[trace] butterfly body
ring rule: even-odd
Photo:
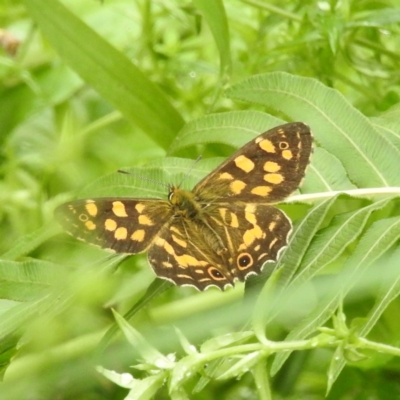
[[[197,184],[191,192],[171,185],[167,199],[102,198],[79,200],[62,205],[56,211],[60,221],[68,232],[79,239],[121,253],[135,254],[147,251],[149,262],[157,275],[176,284],[194,286],[201,291],[213,285],[223,289],[234,284],[235,280],[244,281],[249,275],[260,273],[265,262],[275,262],[281,251],[287,244],[292,225],[289,218],[272,204],[281,201],[299,187],[312,151],[312,138],[309,128],[301,123],[291,123],[273,129],[262,134],[245,145]]]

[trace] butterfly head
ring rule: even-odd
[[[185,216],[189,218],[193,218],[197,216],[200,210],[200,207],[196,200],[193,192],[184,190],[177,186],[171,186],[169,190],[168,200],[175,209],[177,213]]]

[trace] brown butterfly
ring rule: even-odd
[[[299,187],[312,154],[312,135],[308,126],[297,121],[276,127],[260,135],[245,145],[199,182],[190,192],[175,186],[170,187],[167,199],[135,198],[101,198],[77,200],[61,205],[56,211],[56,215],[68,233],[82,240],[119,253],[135,254],[147,251],[149,262],[157,276],[179,285],[194,286],[201,291],[213,285],[223,289],[234,284],[235,280],[244,281],[250,274],[259,274],[266,262],[276,261],[281,251],[287,244],[292,227],[291,222],[284,212],[271,205],[283,200]]]

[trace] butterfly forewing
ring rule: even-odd
[[[155,199],[100,198],[73,201],[62,205],[56,209],[56,216],[66,231],[77,238],[86,242],[121,253],[135,254],[147,250],[163,225],[171,216],[171,205],[166,201]]]
[[[203,200],[214,200],[218,199],[234,201],[241,200],[250,202],[275,203],[283,200],[298,188],[304,176],[312,150],[312,137],[309,127],[302,123],[290,123],[272,129],[260,135],[241,148],[195,186],[194,191]]]

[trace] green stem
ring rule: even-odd
[[[376,51],[387,56],[392,58],[393,59],[398,61],[400,59],[399,55],[385,48],[381,45],[365,39],[360,38],[356,40],[355,39],[355,43],[361,46],[363,46]]]
[[[378,195],[384,196],[395,195],[400,195],[400,187],[380,187],[378,188],[369,188],[355,189],[335,191],[323,192],[319,193],[305,194],[292,196],[285,200],[286,203],[297,202],[314,202],[321,199],[328,198],[332,197],[338,194],[347,194],[351,196],[362,197],[374,197]]]
[[[355,348],[360,349],[368,349],[373,350],[380,353],[390,354],[396,356],[400,356],[400,348],[395,347],[388,345],[380,343],[374,342],[364,338],[358,338]]]
[[[275,342],[269,341],[265,343],[257,343],[234,346],[221,349],[208,353],[199,354],[199,360],[203,363],[207,363],[219,358],[234,356],[243,353],[249,353],[257,351],[262,351],[269,354],[285,351],[306,350],[321,347],[335,347],[339,342],[332,337],[330,340],[321,340],[319,336],[306,340]]]
[[[266,362],[264,358],[258,361],[258,362],[253,369],[253,374],[257,391],[258,393],[258,398],[261,400],[272,400],[272,395],[270,385],[270,381],[268,372],[266,366]]]
[[[302,18],[297,15],[298,14],[291,13],[278,7],[272,5],[265,2],[263,2],[256,0],[242,0],[243,2],[268,11],[275,14],[279,15],[285,18],[300,22],[301,22]]]
[[[122,120],[122,114],[118,111],[113,111],[106,115],[89,124],[86,128],[82,130],[81,134],[84,135],[89,135],[96,132],[101,129],[115,122]]]

